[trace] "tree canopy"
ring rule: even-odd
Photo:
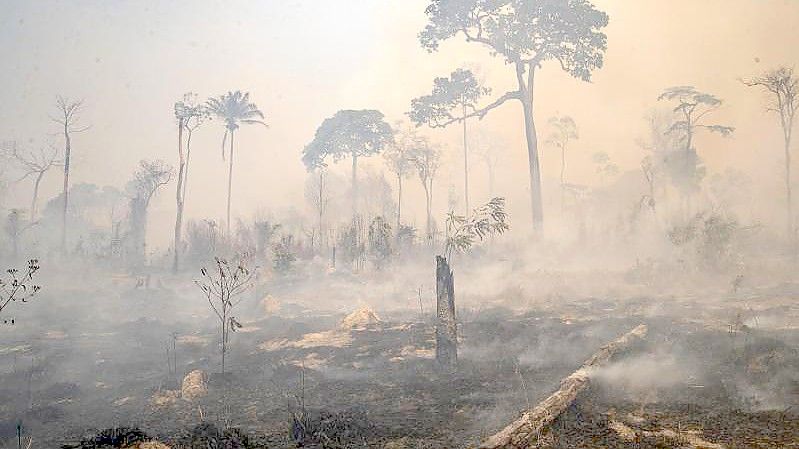
[[[671,127],[670,132],[681,132],[688,136],[692,135],[697,128],[703,128],[716,133],[726,136],[730,135],[734,130],[734,128],[727,126],[713,124],[711,125],[706,124],[701,120],[708,114],[717,109],[722,105],[723,101],[712,94],[704,93],[697,90],[692,86],[676,86],[665,89],[663,93],[658,97],[658,100],[675,101],[677,104],[672,111],[682,117],[681,119],[674,122]]]
[[[437,50],[441,42],[462,33],[467,42],[478,42],[488,47],[492,54],[502,56],[508,63],[531,63],[536,66],[547,60],[556,60],[565,71],[575,77],[586,81],[590,80],[592,70],[602,66],[607,39],[601,29],[608,24],[608,15],[594,8],[591,2],[584,0],[433,0],[425,11],[430,21],[419,36],[422,46],[430,51]]]
[[[393,132],[389,124],[384,121],[384,115],[376,110],[340,110],[331,117],[324,120],[317,130],[313,140],[304,148],[302,159],[307,169],[311,170],[315,168],[326,166],[326,159],[331,157],[334,163],[348,156],[359,157],[370,156],[381,152],[392,140]]]
[[[450,77],[438,77],[434,79],[432,93],[412,100],[411,110],[408,114],[409,118],[418,126],[425,124],[434,128],[443,127],[463,119],[467,111],[474,112],[477,108],[479,100],[490,93],[490,89],[483,87],[470,70],[459,68],[450,74]]]

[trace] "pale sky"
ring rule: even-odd
[[[512,87],[513,76],[501,59],[490,57],[484,48],[454,39],[432,55],[420,48],[416,36],[426,22],[425,0],[169,1],[4,1],[0,7],[0,139],[37,143],[57,140],[56,126],[47,119],[57,94],[86,100],[83,122],[93,127],[74,139],[73,183],[87,182],[122,187],[141,158],[160,158],[176,164],[176,134],[172,106],[188,90],[205,97],[237,89],[250,92],[271,127],[247,127],[238,133],[233,215],[249,216],[259,209],[278,209],[303,202],[304,169],[299,155],[321,121],[340,109],[376,108],[384,112],[390,122],[403,118],[412,98],[429,92],[434,76],[446,75],[459,66],[476,67],[497,95]],[[799,0],[599,0],[594,3],[610,16],[605,67],[595,73],[592,84],[574,80],[551,64],[544,65],[536,83],[536,116],[541,137],[546,134],[546,120],[555,113],[573,115],[581,131],[570,152],[568,179],[573,183],[597,183],[590,157],[596,151],[606,151],[623,169],[636,170],[643,154],[634,141],[645,134],[644,117],[664,87],[690,84],[726,100],[715,121],[737,127],[733,138],[699,137],[697,147],[712,172],[734,166],[763,181],[767,189],[779,187],[780,135],[774,118],[764,114],[762,94],[742,86],[738,79],[780,65],[799,66]],[[193,140],[192,192],[186,208],[189,217],[223,216],[226,180],[219,147],[223,129],[217,122],[200,129]],[[520,107],[508,103],[477,125],[508,142],[501,164],[501,189],[519,202],[510,206],[528,216],[526,194],[528,184]],[[174,217],[173,185],[154,204],[153,221],[166,223]],[[444,209],[448,184],[462,185],[458,164],[442,172],[437,205]],[[453,159],[459,157],[458,129],[426,132],[448,146]],[[556,155],[544,148],[545,177],[557,177]],[[54,172],[44,183],[42,199],[58,193],[60,178]],[[486,186],[482,169],[474,162],[474,197],[480,197]],[[410,213],[422,214],[422,206],[414,184],[405,208]],[[20,187],[19,205],[27,205],[29,186]],[[349,164],[343,163],[335,169],[348,175]]]

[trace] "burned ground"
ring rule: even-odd
[[[594,374],[594,383],[550,429],[544,439],[552,447],[621,447],[634,443],[642,447],[690,446],[690,435],[727,447],[787,447],[799,437],[798,331],[790,326],[799,311],[791,302],[791,287],[784,285],[738,297],[727,295],[700,302],[691,297],[631,297],[625,300],[596,298],[545,301],[523,312],[501,307],[465,308],[461,317],[459,367],[456,374],[441,373],[434,360],[434,325],[416,312],[399,308],[379,313],[378,323],[366,312],[366,322],[342,324],[345,312],[326,312],[284,300],[277,309],[246,322],[236,335],[229,357],[229,374],[219,375],[215,329],[195,316],[203,312],[202,304],[184,308],[174,321],[162,321],[163,310],[176,309],[181,293],[165,288],[121,294],[113,304],[90,299],[98,316],[113,316],[122,303],[130,309],[124,322],[70,314],[56,303],[14,329],[13,339],[2,348],[2,437],[7,447],[16,443],[17,424],[42,447],[79,443],[103,429],[118,426],[134,427],[175,447],[193,447],[210,433],[236,447],[295,447],[299,440],[309,447],[472,447],[548,395],[595,350],[642,322],[651,328],[646,341]],[[190,401],[179,397],[182,376],[195,369],[207,373],[207,394]],[[65,318],[55,328],[38,328],[36,319],[52,320],[61,308]],[[168,369],[167,346],[176,347],[177,374]],[[245,310],[252,314],[263,306],[253,296]],[[775,296],[775,288],[788,295]]]

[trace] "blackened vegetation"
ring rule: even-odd
[[[144,442],[151,439],[145,432],[138,428],[117,427],[103,430],[91,437],[82,439],[78,444],[67,444],[61,445],[62,449],[89,449],[112,448],[124,448],[139,442]]]
[[[340,448],[363,447],[369,447],[367,441],[371,440],[379,431],[364,410],[353,409],[348,411],[334,412],[323,410],[313,410],[302,415],[292,414],[291,431],[293,440],[298,447],[317,447],[333,449]]]

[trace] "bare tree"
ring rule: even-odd
[[[440,163],[441,154],[440,150],[427,139],[420,136],[414,142],[413,146],[410,151],[409,159],[416,169],[418,177],[424,189],[426,201],[426,235],[428,240],[432,240],[433,236],[432,202],[433,198],[433,182],[438,170]]]
[[[397,206],[396,229],[399,230],[401,225],[402,199],[403,187],[402,181],[410,175],[414,165],[410,159],[412,149],[417,142],[418,136],[414,129],[410,127],[403,128],[399,123],[395,125],[395,131],[394,140],[384,153],[384,157],[386,165],[391,172],[396,176],[398,187]]]
[[[72,146],[71,141],[72,134],[86,131],[89,127],[80,124],[80,113],[82,112],[83,100],[71,100],[58,95],[56,102],[57,115],[50,118],[62,127],[64,139],[63,165],[64,169],[63,188],[62,232],[61,233],[61,250],[66,253],[67,227],[67,215],[69,199],[69,182],[71,155]]]
[[[160,160],[152,161],[142,160],[127,187],[130,197],[130,224],[133,237],[134,250],[137,257],[143,260],[146,256],[146,241],[147,215],[150,203],[160,187],[165,185],[172,179],[173,173],[172,167]]]
[[[320,245],[320,249],[325,246],[325,242],[324,215],[327,210],[330,199],[329,193],[325,190],[327,170],[325,166],[320,166],[315,169],[319,176],[312,176],[306,184],[305,189],[306,200],[312,205],[317,215]]]
[[[13,302],[27,303],[41,288],[40,286],[33,284],[33,278],[35,273],[41,268],[37,259],[30,259],[25,273],[20,273],[18,269],[12,268],[5,271],[4,276],[0,277],[0,313]],[[14,319],[3,319],[4,324],[14,324]]]
[[[59,150],[53,146],[41,147],[36,150],[21,150],[15,142],[11,142],[11,147],[6,150],[9,158],[16,162],[22,171],[22,175],[17,181],[21,181],[29,177],[33,177],[34,181],[30,211],[30,222],[35,221],[37,214],[37,206],[39,187],[42,180],[45,175],[52,167],[61,167],[64,163]]]
[[[471,146],[478,157],[485,166],[487,172],[488,186],[488,197],[489,199],[494,197],[496,182],[496,169],[501,157],[500,149],[505,149],[508,145],[501,136],[481,130],[480,130],[471,137]]]
[[[555,116],[550,118],[549,123],[552,128],[552,130],[546,142],[550,145],[560,150],[561,160],[560,178],[561,194],[561,210],[564,206],[565,184],[566,156],[566,150],[571,140],[579,139],[578,129],[574,120],[569,116],[564,115],[559,117]]]
[[[756,77],[743,81],[747,86],[763,88],[769,95],[769,103],[766,110],[778,114],[783,133],[785,164],[786,211],[787,219],[787,230],[791,239],[795,239],[792,209],[791,166],[791,157],[790,146],[796,113],[799,108],[799,81],[792,68],[779,67]]]
[[[234,308],[240,303],[241,299],[236,300],[236,298],[253,286],[254,274],[247,266],[248,262],[248,255],[242,255],[235,261],[230,261],[218,257],[214,259],[215,264],[210,270],[206,268],[201,269],[202,278],[194,281],[201,289],[213,311],[219,320],[221,336],[221,367],[223,376],[225,372],[225,358],[229,342],[230,332],[242,326],[232,314]]]
[[[184,95],[183,100],[175,103],[174,111],[178,126],[178,157],[179,161],[176,191],[176,218],[174,236],[173,272],[177,272],[179,268],[180,253],[182,245],[182,225],[186,194],[191,149],[190,145],[193,132],[199,127],[208,116],[208,112],[203,104],[198,103],[196,94],[188,93]],[[183,141],[184,133],[186,135],[185,152]]]

